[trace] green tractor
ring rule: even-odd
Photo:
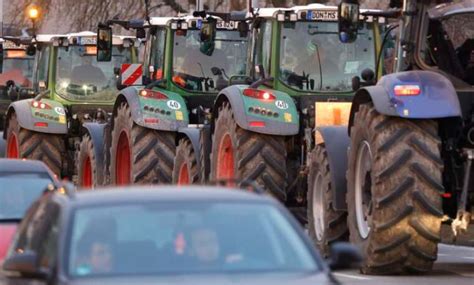
[[[0,132],[3,131],[6,111],[11,102],[21,99],[31,98],[33,94],[32,88],[32,84],[34,57],[31,53],[32,49],[29,48],[32,42],[31,39],[5,37],[0,39]],[[0,140],[0,157],[4,157],[5,147],[5,142],[2,137]]]
[[[95,33],[89,32],[83,32],[61,35],[37,36],[35,64],[35,69],[33,73],[32,84],[36,96],[32,99],[22,100],[14,102],[7,109],[4,136],[7,143],[6,156],[12,158],[24,158],[41,160],[47,164],[54,173],[61,177],[74,178],[75,150],[85,129],[83,125],[92,120],[105,120],[108,114],[112,109],[116,96],[116,75],[113,68],[118,68],[124,63],[135,62],[137,58],[137,42],[133,38],[113,36],[111,55],[113,60],[109,63],[100,63],[96,61],[97,50],[96,46],[97,38]]]
[[[374,81],[383,71],[378,57],[386,18],[376,16],[376,11],[369,17],[358,18],[357,39],[349,43],[341,43],[339,37],[338,8],[319,4],[289,8],[269,8],[253,9],[248,71],[252,84],[230,86],[220,92],[212,108],[208,127],[200,128],[201,152],[199,156],[193,155],[186,146],[191,143],[182,140],[177,150],[175,162],[175,172],[179,177],[189,174],[191,179],[195,172],[193,166],[200,162],[200,177],[205,181],[231,180],[235,183],[245,183],[253,181],[292,210],[302,223],[308,223],[309,233],[324,255],[328,255],[330,242],[349,238],[345,223],[346,213],[345,200],[336,199],[331,191],[345,192],[345,172],[329,172],[334,167],[343,167],[347,164],[346,151],[338,152],[340,148],[347,148],[349,144],[347,129],[349,114],[355,90]],[[315,167],[322,170],[323,174],[318,181],[326,186],[324,194],[329,199],[325,205],[314,205],[314,186],[312,181],[307,185],[308,176],[312,177]],[[330,229],[322,235],[315,227],[318,217],[324,217],[323,227]],[[316,213],[317,206],[323,206],[327,211]]]
[[[212,15],[200,11],[193,16],[165,17],[152,17],[145,22],[129,21],[112,21],[99,27],[99,34],[111,34],[110,24],[119,24],[126,28],[136,29],[138,34],[146,37],[145,53],[143,63],[143,77],[139,67],[133,71],[123,70],[121,74],[121,80],[127,88],[122,89],[116,98],[111,119],[105,124],[97,123],[96,128],[102,131],[89,131],[83,138],[78,156],[79,187],[92,187],[110,183],[120,185],[132,183],[146,184],[171,182],[176,148],[181,138],[191,137],[193,150],[199,151],[199,132],[196,126],[207,121],[207,110],[211,107],[218,92],[230,84],[238,83],[246,69],[247,45],[247,32],[238,15],[222,14]],[[96,148],[107,150],[103,162],[93,158]],[[104,49],[99,48],[99,53],[107,54],[108,44],[104,43]],[[130,76],[138,80],[131,84]]]

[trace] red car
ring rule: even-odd
[[[44,163],[39,161],[10,159],[0,159],[0,263],[2,263],[17,227],[26,211],[30,206],[43,192],[51,183],[54,188],[59,187],[59,181]]]

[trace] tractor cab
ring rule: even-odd
[[[95,33],[89,32],[82,32],[80,33],[75,33],[62,37],[56,37],[52,39],[51,46],[42,51],[47,56],[53,57],[49,65],[41,65],[39,69],[44,68],[52,71],[53,76],[48,78],[48,82],[44,82],[43,86],[45,86],[52,92],[48,95],[64,105],[75,106],[85,106],[92,105],[95,110],[98,104],[107,109],[108,104],[111,107],[115,99],[117,91],[116,82],[117,78],[116,73],[124,63],[130,63],[137,60],[137,43],[133,38],[129,37],[113,36],[111,52],[111,61],[107,62],[101,62],[97,61],[97,37]]]
[[[0,39],[0,55],[1,59],[0,68],[0,111],[2,119],[11,101],[31,97],[32,93],[33,66],[34,64],[34,54],[28,53],[28,45],[19,42],[6,39]],[[16,92],[11,92],[14,88]],[[0,122],[4,122],[1,118]],[[17,95],[10,97],[10,95]]]
[[[353,91],[354,79],[360,83],[360,75],[366,82],[374,79],[376,74],[381,72],[377,67],[377,46],[380,45],[381,29],[385,19],[376,17],[364,18],[358,18],[357,39],[349,40],[341,44],[338,31],[338,7],[318,4],[305,5],[286,9],[278,8],[262,8],[255,12],[258,20],[254,25],[256,36],[254,36],[256,48],[254,60],[254,77],[260,78],[267,77],[273,77],[273,88],[287,93],[292,96],[305,95],[351,95]]]

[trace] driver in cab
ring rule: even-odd
[[[82,59],[81,65],[77,65],[73,67],[71,74],[71,84],[80,86],[85,85],[92,85],[99,86],[104,82],[108,80],[100,68],[94,65],[93,64],[94,57],[89,55],[85,55],[81,57]]]

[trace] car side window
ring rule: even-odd
[[[42,239],[37,251],[39,259],[39,263],[41,267],[49,268],[54,266],[56,260],[57,252],[58,238],[60,230],[60,207],[56,202],[50,201],[46,206],[44,217],[45,226],[44,227],[44,232],[41,233]]]
[[[25,215],[18,229],[12,242],[14,246],[10,247],[10,251],[7,256],[11,256],[15,252],[20,252],[25,250],[27,246],[30,242],[31,236],[29,233],[29,229],[32,221],[40,205],[40,201],[38,200],[32,204],[32,205],[28,210]]]

